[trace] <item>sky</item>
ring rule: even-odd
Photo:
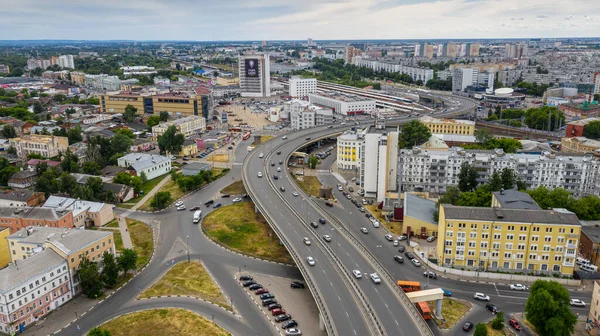
[[[99,1],[81,0],[0,0],[0,39],[18,40],[23,39],[128,40],[183,40],[206,41],[231,40],[304,40],[309,37],[315,40],[342,39],[422,39],[596,37],[600,36],[600,1],[596,0],[330,0],[103,0]]]

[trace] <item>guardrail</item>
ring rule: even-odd
[[[366,308],[366,312],[370,317],[369,329],[373,332],[379,332],[380,335],[387,335],[381,324],[377,315],[364,295],[353,280],[350,274],[339,258],[331,249],[328,244],[323,243],[316,232],[311,228],[305,219],[294,208],[289,201],[284,198],[281,194],[277,193],[280,199],[287,205],[289,209],[307,229],[313,236],[316,242],[322,246],[323,248],[335,262],[342,274],[342,278],[346,285],[352,288],[355,294],[362,304],[358,306],[361,310]],[[269,182],[275,191],[276,189],[274,183],[270,176],[267,176]],[[284,145],[276,146],[271,152],[268,157],[277,149],[278,149]]]
[[[331,320],[330,313],[326,305],[323,300],[322,295],[310,276],[303,263],[301,258],[296,253],[283,234],[273,222],[267,212],[260,203],[253,195],[250,188],[248,188],[249,193],[248,193],[253,202],[260,212],[266,215],[265,217],[267,221],[280,240],[284,245],[292,257],[295,261],[298,268],[302,274],[305,281],[308,285],[308,287],[314,297],[320,312],[324,321],[325,328],[328,335],[338,335],[334,325]],[[246,172],[242,171],[242,180],[245,186],[250,186],[246,181]],[[244,165],[251,156],[252,155],[248,155],[244,160]]]

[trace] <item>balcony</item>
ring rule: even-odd
[[[455,260],[463,260],[465,259],[464,256],[465,255],[456,255],[455,258]]]
[[[568,243],[566,244],[566,248],[571,249],[577,249],[577,245],[572,244]]]
[[[564,263],[563,261],[562,266],[569,267],[574,267],[575,263],[574,265],[574,262],[569,263],[565,262]]]

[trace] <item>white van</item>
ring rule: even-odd
[[[193,223],[195,224],[199,223],[199,222],[201,218],[202,212],[203,211],[200,210],[196,211],[193,215]]]
[[[583,264],[585,265],[581,265],[580,268],[581,270],[591,272],[596,272],[598,270],[598,266],[590,264]]]

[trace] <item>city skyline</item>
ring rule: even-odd
[[[26,0],[14,3],[3,0],[6,6],[0,6],[0,13],[3,17],[0,27],[11,40],[65,39],[98,40],[185,40],[193,41],[244,40],[302,40],[310,36],[317,40],[354,39],[523,38],[592,37],[600,36],[600,15],[588,15],[588,13],[600,13],[600,3],[578,0],[572,1],[567,9],[556,0],[544,1],[449,0],[445,1],[417,0],[402,1],[394,0],[310,0],[282,5],[278,0],[253,0],[249,1],[229,0],[207,3],[186,0],[122,1],[107,0],[100,3],[86,4],[69,0],[58,0],[50,3],[38,0]]]

